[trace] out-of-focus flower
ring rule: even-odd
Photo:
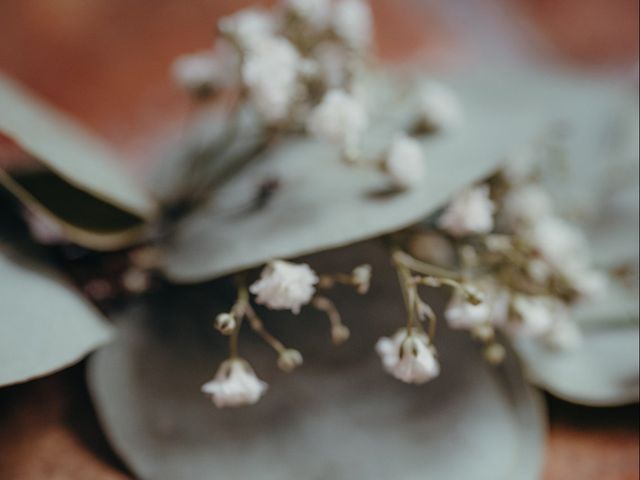
[[[281,310],[291,310],[294,314],[298,314],[301,307],[311,300],[315,292],[315,285],[320,280],[313,270],[306,264],[297,264],[280,260],[276,260],[269,263],[262,272],[261,278],[250,286],[250,292],[257,296],[256,303],[263,304],[272,309]]]
[[[285,9],[293,14],[298,18],[302,20],[308,25],[317,30],[321,30],[326,29],[329,25],[331,18],[332,9],[331,0],[284,0]]]
[[[372,44],[373,38],[373,15],[367,2],[363,0],[342,0],[335,5],[333,16],[333,28],[337,36],[344,41],[346,45],[356,50],[365,50]]]
[[[288,40],[278,37],[266,37],[248,50],[242,69],[242,77],[250,92],[252,101],[261,115],[269,122],[279,122],[286,118],[297,92],[297,81],[300,65],[300,57],[296,49]]]
[[[172,67],[173,78],[177,84],[196,95],[210,93],[231,86],[237,77],[238,64],[239,60],[236,52],[225,42],[221,39],[218,43],[217,51],[207,50],[177,57]]]
[[[494,227],[493,215],[495,207],[489,196],[490,193],[488,185],[481,185],[466,190],[460,193],[452,200],[438,220],[439,227],[451,234],[459,237],[468,235],[489,233]]]
[[[228,313],[221,313],[216,316],[214,323],[215,328],[220,332],[225,335],[229,335],[236,329],[237,323],[236,319],[232,314]]]
[[[440,83],[431,81],[423,84],[420,89],[419,94],[419,104],[421,121],[427,126],[439,130],[450,130],[462,124],[464,117],[462,107],[460,101],[453,91],[446,86]]]
[[[226,17],[220,19],[218,26],[220,31],[242,48],[251,48],[257,45],[266,38],[271,36],[275,31],[277,26],[275,18],[266,10],[258,8],[248,8]]]
[[[317,62],[320,77],[324,83],[329,88],[339,88],[346,84],[348,78],[350,73],[353,61],[352,57],[346,49],[335,41],[324,41],[317,45],[313,50],[313,55]]]
[[[358,148],[361,137],[367,127],[368,118],[364,108],[354,97],[341,90],[334,89],[327,92],[320,104],[312,111],[308,119],[307,128],[312,135],[329,142],[339,147],[344,151],[348,152]]]
[[[267,389],[268,385],[257,377],[248,362],[242,359],[236,358],[232,358],[222,363],[215,376],[214,379],[202,385],[201,390],[205,393],[211,396],[213,402],[218,408],[227,407],[233,407],[254,404],[260,399]]]
[[[449,326],[454,329],[471,329],[479,325],[486,323],[490,321],[491,306],[484,298],[482,302],[475,304],[469,302],[465,294],[457,290],[455,290],[445,310],[444,314]]]
[[[385,169],[390,176],[394,184],[399,188],[404,189],[408,189],[417,185],[421,182],[424,176],[424,160],[422,147],[418,141],[405,135],[399,135],[392,143],[385,161]]]
[[[550,297],[540,297],[517,294],[512,298],[512,322],[508,325],[510,332],[518,336],[527,337],[538,337],[548,332],[551,328],[557,316],[563,312],[564,306],[560,301]]]
[[[376,351],[380,355],[384,369],[396,378],[406,383],[422,384],[438,376],[440,372],[440,367],[428,337],[423,334],[413,332],[409,335],[406,329],[401,329],[391,337],[381,337],[376,344]]]
[[[23,213],[25,221],[33,238],[39,243],[46,245],[61,244],[67,242],[64,236],[62,228],[54,221],[45,215],[36,211],[29,209],[25,209]]]
[[[501,218],[505,225],[512,229],[522,225],[529,225],[551,214],[552,210],[552,204],[551,199],[545,190],[534,184],[527,184],[522,186],[514,188],[504,197],[501,212]]]
[[[286,372],[290,372],[301,365],[303,362],[303,358],[301,354],[298,350],[292,349],[286,349],[280,353],[277,363],[278,363],[279,368]]]
[[[366,264],[358,266],[354,268],[351,275],[353,283],[356,288],[356,291],[360,294],[366,294],[369,290],[372,273],[372,269],[370,265]]]
[[[558,350],[567,350],[575,348],[581,344],[582,340],[582,334],[576,323],[566,316],[557,319],[556,320],[550,330],[546,334],[544,339],[546,343],[550,348]]]

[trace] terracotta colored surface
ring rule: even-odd
[[[73,114],[123,152],[130,162],[141,164],[155,157],[158,138],[173,135],[186,107],[185,98],[172,85],[166,74],[174,56],[210,45],[215,18],[251,1],[235,0],[0,0],[0,68],[26,83],[61,108]],[[81,366],[39,382],[0,390],[0,479],[118,479],[128,477],[102,437],[83,384]],[[584,409],[553,401],[551,405],[552,420],[545,480],[625,480],[638,478],[638,407],[606,410]],[[630,64],[638,59],[638,0],[517,0],[544,36],[565,59],[600,64]],[[405,7],[406,3],[394,0],[373,0],[379,32],[379,53],[395,60],[419,51],[440,54],[455,45],[446,26],[441,24],[436,9],[420,9],[420,16]]]

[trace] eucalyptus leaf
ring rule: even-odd
[[[149,218],[154,214],[155,206],[142,188],[135,184],[129,176],[118,168],[119,159],[104,144],[68,117],[57,111],[5,76],[0,75],[0,133],[14,142],[27,153],[40,168],[54,173],[76,188],[84,191],[102,201],[140,218]]]
[[[307,260],[313,265],[331,271],[374,260],[375,281],[368,296],[355,298],[351,292],[335,297],[339,308],[352,330],[352,339],[340,348],[331,349],[326,318],[306,309],[298,316],[265,314],[265,322],[286,344],[301,350],[306,363],[290,376],[275,369],[275,356],[246,331],[240,338],[240,351],[271,388],[255,407],[219,410],[199,391],[199,386],[210,378],[226,353],[226,339],[212,331],[212,315],[227,308],[232,299],[216,300],[224,290],[221,282],[203,286],[174,288],[173,293],[163,292],[152,303],[137,306],[122,316],[117,340],[91,357],[88,373],[89,386],[102,424],[114,448],[139,477],[147,479],[249,479],[419,479],[539,479],[545,430],[543,409],[535,392],[524,381],[513,357],[503,367],[494,369],[484,363],[479,348],[465,334],[441,330],[436,341],[442,366],[441,378],[422,386],[408,386],[385,374],[372,348],[378,336],[392,333],[406,318],[393,273],[375,248],[359,245],[347,252],[331,253]]]
[[[569,125],[584,114],[584,106],[595,100],[603,117],[609,116],[610,99],[618,93],[599,81],[585,81],[576,76],[497,71],[490,73],[466,73],[446,79],[461,98],[466,114],[466,124],[455,131],[431,136],[423,141],[427,170],[423,184],[407,192],[391,193],[385,177],[378,172],[351,167],[340,161],[337,153],[331,146],[309,139],[292,139],[272,149],[213,194],[209,204],[186,219],[168,247],[164,269],[169,278],[178,282],[194,282],[209,279],[257,265],[276,257],[290,257],[340,246],[401,229],[419,221],[436,210],[457,191],[491,173],[507,154],[538,139],[563,122]],[[367,134],[364,147],[368,157],[376,158],[383,154],[390,138],[399,130],[408,128],[415,117],[415,98],[402,92],[390,96],[385,92],[373,120],[375,127]],[[280,188],[263,209],[247,209],[264,179],[278,179]]]
[[[0,249],[0,309],[2,313],[0,324],[0,386],[24,381],[56,371],[78,361],[88,353],[109,340],[111,336],[111,328],[96,310],[57,275],[34,262],[25,260]]]

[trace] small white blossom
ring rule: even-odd
[[[424,176],[424,160],[422,147],[418,141],[405,135],[399,135],[392,143],[385,161],[385,169],[397,187],[403,189],[408,189],[421,183]]]
[[[391,337],[381,337],[376,344],[376,351],[380,356],[385,370],[396,378],[407,383],[422,384],[438,376],[440,372],[440,367],[432,346],[427,336],[421,333],[415,333],[408,334],[406,329],[401,329]]]
[[[24,209],[24,219],[33,238],[39,243],[46,245],[61,244],[67,242],[64,236],[64,232],[59,224],[44,214],[31,209]]]
[[[294,314],[298,314],[302,306],[308,304],[315,292],[315,285],[320,281],[315,272],[307,264],[296,264],[286,261],[276,260],[269,263],[262,271],[261,278],[250,286],[250,292],[257,296],[257,303],[265,305],[269,308],[277,310],[291,310]]]
[[[331,19],[331,0],[285,0],[284,5],[286,9],[302,20],[307,24],[317,30],[322,30],[328,27]]]
[[[226,407],[233,407],[245,405],[254,404],[258,401],[268,388],[266,383],[258,379],[250,365],[244,359],[234,358],[226,361],[222,363],[213,380],[206,383],[201,387],[202,392],[210,395],[214,404],[219,408]]]
[[[576,227],[555,216],[545,216],[532,224],[526,231],[523,236],[530,244],[540,252],[544,259],[548,261],[553,267],[563,271],[566,268],[573,268],[574,262],[579,261],[586,255],[586,241],[581,231]]]
[[[341,90],[334,89],[327,92],[321,102],[311,113],[307,122],[307,128],[312,135],[340,147],[344,151],[351,151],[358,148],[361,137],[368,125],[368,118],[364,108],[354,97]]]
[[[370,265],[366,264],[358,266],[354,268],[351,275],[353,283],[356,289],[359,294],[366,294],[369,290],[372,273],[372,269]]]
[[[577,258],[575,262],[569,263],[562,269],[562,273],[565,279],[570,285],[580,296],[588,299],[596,297],[604,293],[608,285],[609,280],[606,274],[598,270],[592,268],[586,264],[586,258],[581,263]]]
[[[443,84],[436,82],[427,82],[421,86],[419,93],[419,104],[421,120],[428,126],[440,130],[449,130],[457,127],[463,123],[463,110],[460,102],[458,98],[452,90]]]
[[[535,163],[536,163],[537,152],[533,147],[528,146],[512,153],[507,159],[503,165],[501,171],[502,174],[506,180],[513,184],[518,184],[524,182],[532,175]]]
[[[475,305],[467,300],[467,296],[462,292],[455,290],[445,310],[444,314],[449,326],[454,329],[471,329],[479,325],[489,322],[491,311],[491,307],[487,301],[483,301]]]
[[[203,51],[181,56],[176,59],[172,67],[173,77],[177,84],[188,90],[196,93],[207,90],[215,90],[229,87],[235,81],[238,61],[237,55],[224,41],[220,41],[217,51]]]
[[[332,41],[324,41],[317,45],[313,50],[313,55],[317,62],[320,78],[328,88],[338,88],[345,85],[354,66],[353,55],[339,44]]]
[[[301,63],[299,54],[295,48],[288,40],[278,37],[267,37],[248,50],[242,69],[242,77],[251,94],[251,98],[258,112],[269,122],[277,122],[285,119],[289,112],[297,91],[297,80]]]
[[[550,297],[543,297],[527,296],[518,294],[513,297],[512,302],[513,321],[509,326],[510,332],[518,336],[529,337],[537,337],[546,333],[550,330],[554,322],[558,315],[562,314],[564,308],[561,302]]]
[[[286,349],[280,353],[277,363],[280,369],[286,372],[290,372],[300,366],[303,362],[303,358],[301,354],[298,350],[292,349]]]
[[[512,229],[522,225],[529,225],[551,214],[552,210],[552,204],[551,199],[545,190],[534,184],[527,184],[520,187],[513,188],[504,198],[501,213],[502,219],[505,225]]]
[[[257,45],[264,39],[271,36],[276,31],[276,23],[275,19],[268,11],[258,8],[249,8],[239,11],[232,15],[220,19],[218,26],[220,31],[235,42],[242,48],[251,48]]]
[[[236,328],[237,322],[233,314],[227,313],[221,313],[216,316],[214,323],[215,328],[220,332],[225,335],[230,335]]]
[[[485,234],[491,232],[494,226],[493,215],[495,207],[494,203],[490,200],[490,191],[488,185],[482,185],[465,190],[457,195],[451,202],[440,217],[438,221],[439,227],[451,234],[458,237],[475,234]]]
[[[580,345],[583,339],[581,332],[576,323],[570,319],[568,316],[557,319],[545,336],[544,340],[549,347],[556,350],[567,350],[575,348]]]
[[[370,8],[367,2],[363,0],[341,0],[335,6],[333,17],[333,27],[336,35],[346,43],[350,47],[356,50],[363,50],[369,47],[373,40],[373,16]]]

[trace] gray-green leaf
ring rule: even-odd
[[[340,246],[401,229],[422,219],[440,207],[454,192],[487,175],[513,150],[528,144],[562,120],[569,124],[583,113],[582,105],[600,95],[611,96],[611,90],[596,82],[583,81],[580,77],[538,74],[527,72],[497,72],[473,74],[467,73],[449,78],[449,83],[460,95],[467,114],[464,127],[450,133],[430,137],[424,141],[427,173],[424,184],[410,191],[395,195],[388,193],[386,179],[380,173],[346,166],[339,159],[335,150],[324,144],[311,140],[290,141],[271,151],[217,191],[207,207],[187,218],[169,247],[164,270],[172,280],[180,282],[201,281],[257,265],[275,257],[290,257]],[[410,96],[385,104],[365,142],[367,152],[381,154],[392,133],[408,125],[414,111],[414,101]],[[241,209],[253,200],[261,181],[276,177],[282,186],[263,210],[251,211]],[[606,116],[609,112],[604,110],[598,113]]]
[[[347,253],[332,253],[310,259],[311,264],[326,271],[345,269],[363,261],[374,262],[375,281],[368,296],[354,298],[350,293],[337,299],[340,310],[352,329],[352,339],[343,347],[331,348],[326,319],[306,309],[298,316],[268,314],[267,323],[288,345],[301,349],[306,363],[290,376],[277,370],[273,352],[251,340],[252,334],[245,331],[240,342],[241,354],[250,360],[260,377],[270,384],[268,393],[255,407],[219,410],[198,389],[212,376],[226,352],[226,340],[212,331],[212,315],[230,306],[213,300],[221,284],[184,288],[156,299],[155,305],[140,306],[124,315],[118,339],[90,359],[89,384],[101,422],[114,448],[139,477],[148,479],[209,478],[282,480],[334,478],[365,479],[407,478],[500,480],[537,479],[540,473],[545,430],[543,409],[535,392],[525,383],[513,357],[503,368],[493,369],[484,363],[478,347],[463,333],[441,331],[436,339],[442,365],[441,377],[421,387],[405,385],[385,374],[372,348],[378,336],[389,334],[401,325],[405,316],[392,272],[376,250],[359,245]]]
[[[97,311],[58,276],[46,268],[0,250],[0,310],[2,317],[0,321],[0,386],[29,380],[63,368],[79,360],[92,350],[108,341],[111,335],[110,327]]]

